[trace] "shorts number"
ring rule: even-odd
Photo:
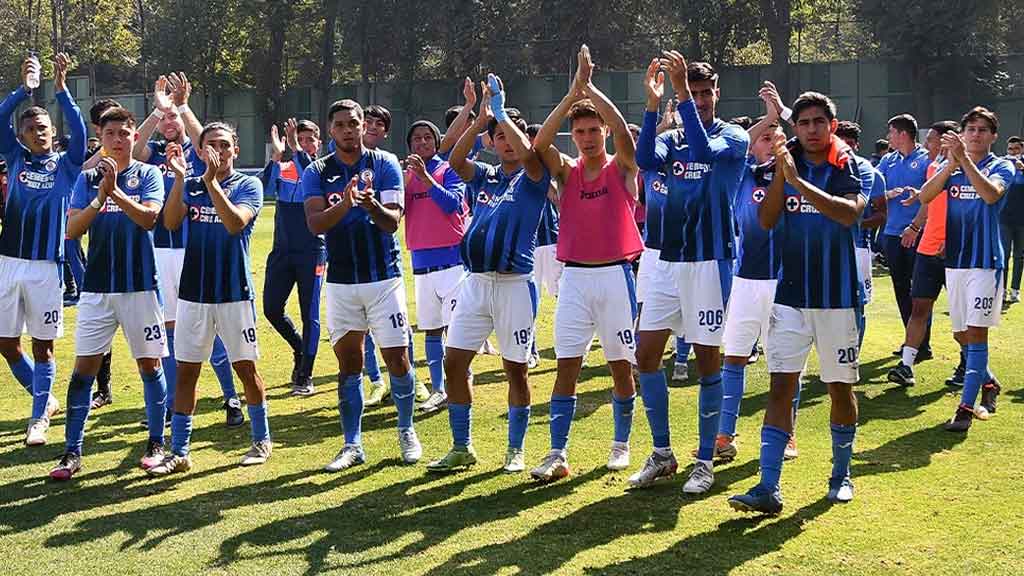
[[[406,322],[404,313],[397,313],[389,316],[389,318],[394,328],[399,328],[404,327]]]
[[[722,324],[724,311],[720,309],[718,310],[704,310],[698,311],[699,326],[706,326],[710,327],[715,326],[719,326]]]
[[[144,329],[145,341],[149,342],[161,340],[162,335],[162,331],[160,325],[145,326]]]
[[[44,311],[44,324],[49,325],[58,324],[60,319],[58,310],[51,311]]]
[[[994,298],[990,297],[975,297],[974,302],[974,309],[979,310],[992,310],[994,303]]]
[[[633,335],[631,330],[627,329],[616,333],[620,341],[624,345],[632,345],[634,340]]]
[[[242,330],[242,335],[243,339],[246,343],[251,344],[256,342],[256,332],[255,328],[248,328]]]
[[[843,349],[837,349],[838,361],[839,364],[847,364],[855,362],[857,359],[857,348],[853,347]]]
[[[522,329],[520,330],[514,331],[514,338],[517,345],[524,346],[528,344],[530,339],[530,333],[529,329]]]
[[[456,307],[457,301],[456,299],[452,299],[451,302],[451,311],[454,311]]]

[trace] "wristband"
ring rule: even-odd
[[[783,120],[788,122],[792,116],[792,109],[784,106],[783,107],[780,113],[780,116]]]
[[[158,108],[154,108],[154,109],[151,114],[151,115],[156,117],[158,119],[162,119],[166,115],[163,111]]]
[[[186,103],[177,107],[177,112],[180,114],[184,114],[185,112],[190,110],[189,105]]]
[[[94,197],[91,201],[89,205],[91,207],[98,211],[101,209],[102,205],[99,201],[98,198]]]
[[[921,229],[916,224],[912,223],[907,227],[912,230],[916,233],[920,233]]]

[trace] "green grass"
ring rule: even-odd
[[[599,349],[592,353],[579,385],[579,404],[571,442],[572,478],[545,487],[499,472],[506,441],[506,386],[496,357],[478,358],[473,434],[481,462],[468,472],[438,477],[398,462],[394,406],[368,410],[363,424],[368,464],[334,476],[319,471],[340,447],[334,357],[324,342],[316,368],[317,395],[298,399],[288,396],[291,353],[265,321],[260,321],[261,371],[267,383],[275,454],[267,466],[243,469],[235,464],[248,445],[248,429],[226,430],[217,385],[208,367],[204,369],[193,439],[193,472],[155,481],[136,467],[147,435],[137,424],[143,414],[141,384],[122,338],[115,340],[114,381],[115,404],[94,412],[88,424],[83,471],[69,484],[53,484],[44,478],[63,448],[64,416],[55,417],[47,446],[29,450],[22,445],[29,400],[6,369],[0,370],[0,549],[4,574],[311,574],[323,572],[361,574],[654,574],[1024,574],[1024,450],[1020,441],[1023,397],[1016,346],[1024,337],[1019,308],[1006,315],[991,344],[992,365],[1005,385],[997,417],[975,425],[968,437],[946,433],[938,425],[952,413],[958,399],[942,384],[956,360],[947,315],[937,314],[934,327],[935,360],[918,367],[918,386],[904,391],[884,382],[902,331],[887,278],[877,276],[859,387],[860,425],[853,468],[858,498],[847,506],[830,506],[823,498],[830,467],[827,393],[816,379],[805,391],[797,429],[801,456],[783,469],[784,514],[768,520],[730,511],[724,499],[757,483],[758,430],[766,400],[767,378],[763,361],[751,367],[739,427],[740,456],[735,463],[718,468],[713,493],[700,498],[684,497],[681,478],[637,493],[625,492],[625,478],[641,464],[651,444],[640,402],[634,415],[633,469],[621,474],[603,469],[611,436],[610,380]],[[544,299],[538,321],[543,363],[530,373],[535,405],[527,439],[528,465],[534,465],[548,448],[548,399],[555,375],[552,345],[554,301]],[[671,389],[671,423],[677,454],[687,454],[696,441],[696,388]],[[416,422],[428,459],[443,454],[451,442],[445,412]],[[260,216],[253,244],[255,275],[261,279],[271,239],[273,207]],[[72,359],[75,310],[68,309],[68,336],[58,343],[58,396],[63,399]],[[418,378],[427,378],[421,334],[417,334]]]

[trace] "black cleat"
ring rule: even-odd
[[[92,394],[91,405],[91,409],[97,409],[113,403],[112,394],[107,390],[97,390]]]
[[[933,351],[929,348],[919,351],[915,359],[915,365],[933,359],[934,357]]]
[[[302,383],[303,378],[302,367],[302,354],[293,354],[293,369],[290,382],[293,388]]]
[[[905,365],[901,362],[888,372],[888,381],[896,384],[902,387],[907,387],[915,385],[916,381],[912,368]]]
[[[960,388],[964,387],[965,369],[962,363],[956,367],[952,376],[945,381],[946,386]]]
[[[1001,386],[995,378],[983,385],[981,393],[981,405],[990,415],[996,413],[997,398],[1001,391]]]
[[[974,416],[974,412],[968,406],[960,405],[954,415],[953,418],[944,424],[944,430],[954,432],[967,432],[971,426]]]
[[[223,404],[226,414],[226,423],[227,427],[232,428],[238,427],[243,425],[245,421],[241,408],[241,402],[237,396],[229,399]]]
[[[81,458],[79,454],[72,452],[66,452],[62,457],[57,464],[49,473],[49,477],[54,480],[61,481],[65,481],[70,480],[72,476],[81,470]]]

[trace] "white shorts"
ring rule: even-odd
[[[637,289],[637,299],[638,303],[643,303],[646,299],[646,295],[649,293],[651,284],[656,283],[666,284],[672,281],[666,280],[664,276],[659,276],[659,269],[656,264],[660,261],[660,250],[652,248],[645,247],[640,257],[636,281]]]
[[[424,274],[414,275],[415,297],[417,321],[417,327],[421,330],[433,330],[445,327],[449,324],[454,307],[459,286],[466,274],[463,266],[454,266],[449,268]]]
[[[722,339],[726,298],[730,290],[732,261],[670,262],[659,260],[655,265],[656,277],[647,290],[640,322],[640,331],[672,330],[677,336],[684,337],[688,343],[709,346],[720,346]]]
[[[0,256],[0,338],[19,338],[26,330],[31,337],[38,340],[53,340],[63,336],[63,289],[59,264],[51,261],[22,259]]]
[[[537,284],[553,297],[559,297],[559,282],[563,272],[564,264],[556,259],[557,243],[543,246],[537,246],[534,253],[534,274]]]
[[[629,263],[592,268],[566,266],[561,279],[555,317],[555,351],[557,359],[585,357],[596,330],[607,361],[628,360],[635,364],[635,341],[633,329],[636,312],[635,284]]]
[[[179,284],[182,271],[185,253],[185,249],[155,248],[154,252],[156,265],[159,279],[160,293],[163,300],[165,322],[173,322],[176,318]]]
[[[873,288],[872,269],[872,256],[870,248],[865,248],[855,247],[855,254],[857,269],[863,290],[864,304],[870,303],[872,299]]]
[[[110,351],[115,332],[120,325],[134,359],[158,359],[168,355],[164,325],[164,318],[159,293],[155,290],[141,292],[119,293],[99,293],[83,292],[80,296],[75,334],[75,348],[77,356],[92,356],[105,354]]]
[[[739,277],[734,277],[727,309],[723,338],[724,352],[726,356],[748,357],[759,338],[763,339],[762,344],[766,346],[769,321],[775,297],[777,280],[758,280]]]
[[[857,383],[859,379],[858,357],[859,351],[858,346],[859,334],[855,309],[799,309],[775,303],[772,308],[768,336],[771,345],[766,348],[769,373],[798,373],[803,371],[813,343],[818,353],[820,365],[820,379],[826,383]]]
[[[182,362],[205,363],[210,359],[215,337],[220,336],[225,346],[229,361],[233,363],[246,360],[255,361],[259,359],[256,324],[256,316],[253,302],[249,300],[223,303],[197,303],[179,299],[177,309],[175,348],[175,359]]]
[[[534,335],[534,326],[538,297],[538,292],[531,276],[522,274],[470,273],[461,284],[456,306],[448,330],[447,347],[477,352],[492,332],[496,333],[500,350],[503,358],[512,362],[526,363],[531,351]]]
[[[947,268],[945,273],[950,319],[953,332],[963,332],[969,327],[980,327],[989,328],[997,326],[1000,320],[1004,281],[1004,270],[982,269],[959,269]]]
[[[370,331],[378,347],[383,349],[404,347],[408,345],[409,325],[404,284],[401,277],[376,282],[359,284],[348,284],[326,283],[327,324],[332,346],[349,332],[356,331],[363,332]]]

